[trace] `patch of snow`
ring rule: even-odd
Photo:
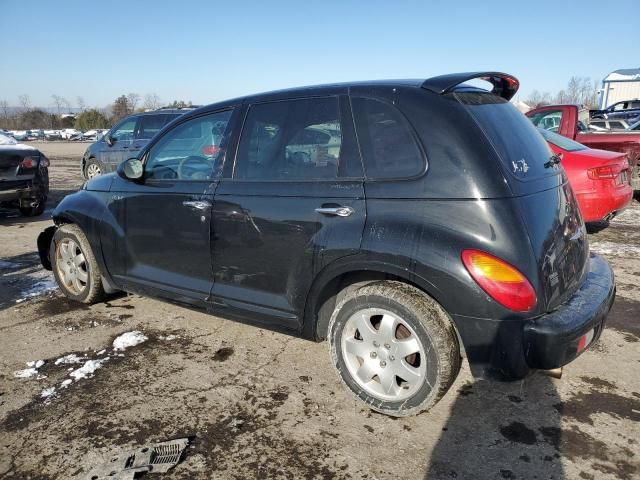
[[[113,346],[116,351],[120,350],[124,351],[127,348],[135,346],[148,340],[148,337],[139,331],[130,331],[132,332],[127,332],[117,337],[113,342]]]
[[[0,260],[0,269],[4,269],[8,270],[12,269],[16,269],[20,268],[24,266],[24,264],[11,262],[10,261]]]
[[[83,358],[79,357],[75,354],[70,354],[63,357],[58,358],[54,363],[55,365],[64,364],[73,364],[85,362],[86,358]]]
[[[105,353],[106,351],[106,349],[102,349],[104,350],[99,350],[101,351],[97,352],[97,355],[101,355]]]
[[[99,360],[89,360],[85,362],[83,366],[71,372],[70,375],[76,381],[86,378],[90,376],[98,369],[102,367],[102,364],[109,360],[107,358]]]
[[[621,213],[612,220],[611,220],[610,224],[614,226],[619,225],[636,226],[636,227],[640,226],[640,208],[628,208]]]
[[[176,335],[170,334],[166,336],[161,336],[159,337],[161,340],[170,341],[174,340],[178,338],[180,338]]]
[[[35,297],[40,296],[58,288],[57,284],[54,279],[52,275],[37,281],[29,288],[20,292],[20,298],[15,303],[20,303]]]
[[[73,382],[73,380],[69,379],[67,379],[60,383],[60,388],[65,388]]]
[[[38,375],[38,370],[35,368],[31,367],[23,370],[15,371],[14,373],[14,377],[19,378],[30,378]]]
[[[640,257],[640,247],[632,245],[615,243],[616,242],[604,241],[589,243],[590,250],[598,254],[609,255],[619,257],[625,257],[636,258]]]
[[[56,390],[56,388],[54,387],[49,387],[51,388],[44,389],[41,393],[41,397],[43,398],[47,398],[54,394]]]
[[[45,361],[43,360],[39,360],[35,361],[30,361],[25,364],[29,367],[34,367],[37,369],[41,367],[45,364]]]

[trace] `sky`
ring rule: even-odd
[[[515,75],[522,82],[518,98],[525,99],[533,89],[554,93],[565,87],[571,75],[601,79],[615,69],[640,67],[640,50],[627,29],[614,32],[621,19],[640,18],[640,0],[594,1],[503,1],[486,0],[376,1],[300,1],[128,0],[89,1],[0,0],[0,45],[3,59],[0,65],[0,99],[18,106],[18,95],[29,94],[33,106],[53,107],[52,95],[60,95],[74,103],[80,95],[88,106],[105,107],[120,95],[135,92],[142,96],[155,92],[165,103],[175,99],[204,104],[252,93],[296,86],[346,81],[394,78],[423,78],[446,73],[483,70],[502,71]]]

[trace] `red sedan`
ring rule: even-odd
[[[562,155],[562,163],[574,191],[585,222],[595,222],[611,219],[629,204],[633,195],[633,190],[630,183],[631,171],[625,154],[588,148],[584,145],[548,130],[539,129],[554,153]]]

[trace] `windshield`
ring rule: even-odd
[[[585,145],[553,132],[540,128],[538,129],[547,142],[552,144],[557,147],[570,152],[584,150],[588,148]]]

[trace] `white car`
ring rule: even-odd
[[[68,140],[73,137],[77,135],[81,135],[83,133],[79,130],[77,130],[72,128],[68,128],[60,131],[60,134],[62,138]]]

